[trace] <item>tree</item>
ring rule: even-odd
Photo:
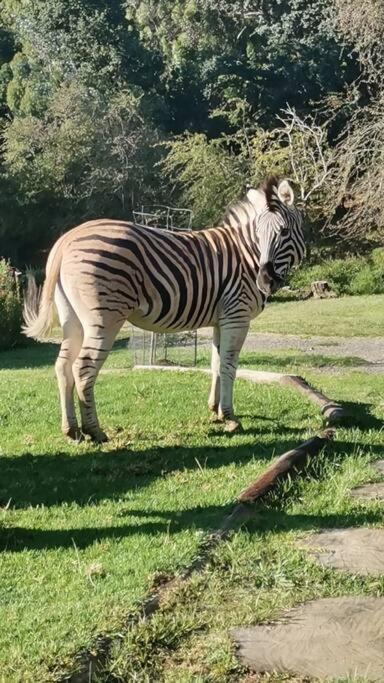
[[[17,190],[17,194],[35,215],[40,217],[39,238],[42,243],[50,237],[52,231],[59,231],[84,217],[94,217],[107,214],[127,217],[134,203],[151,196],[151,189],[154,185],[155,165],[158,155],[156,144],[159,137],[144,113],[144,97],[131,91],[122,91],[110,98],[73,81],[58,89],[43,117],[29,116],[17,117],[4,128],[4,168]],[[33,226],[29,235],[24,226],[23,233],[18,235],[19,248],[34,239]],[[7,228],[14,236],[14,226],[10,223]],[[52,217],[52,205],[57,207]]]
[[[333,182],[336,189],[334,207],[339,214],[339,219],[335,225],[335,232],[344,239],[359,243],[382,242],[384,235],[384,217],[383,198],[384,176],[384,6],[375,0],[369,0],[363,5],[356,0],[335,0],[334,28],[353,49],[361,65],[361,76],[353,91],[353,107],[347,124],[341,135],[336,149]]]
[[[346,52],[342,53],[336,35],[329,30],[329,3],[322,0],[282,0],[278,2],[222,0],[128,0],[129,18],[138,29],[142,41],[158,52],[164,63],[164,80],[165,92],[171,100],[170,107],[173,113],[172,130],[178,134],[186,129],[216,135],[223,130],[224,121],[209,119],[209,113],[216,108],[222,108],[229,99],[240,98],[246,102],[252,116],[258,116],[258,123],[268,128],[275,127],[275,115],[288,103],[302,112],[308,112],[312,105],[330,91],[342,91],[345,82],[353,81],[357,74],[355,62]]]

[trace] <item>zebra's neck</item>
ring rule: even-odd
[[[230,210],[223,222],[222,226],[228,233],[238,246],[242,255],[248,264],[253,267],[256,274],[258,272],[260,261],[260,247],[256,229],[257,221],[255,210],[245,212]]]

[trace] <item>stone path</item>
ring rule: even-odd
[[[358,487],[351,491],[351,496],[360,500],[384,500],[384,482],[368,484]]]
[[[379,575],[384,574],[384,529],[372,529],[364,527],[359,528],[326,530],[312,535],[302,546],[306,546],[311,556],[325,566],[361,575]]]
[[[347,597],[345,598],[331,598],[310,602],[287,613],[282,624],[252,627],[236,629],[231,632],[232,637],[238,645],[238,654],[242,662],[254,671],[288,673],[319,678],[363,677],[369,681],[384,682],[384,598],[363,597],[359,598]]]
[[[360,677],[367,681],[384,682],[384,598],[362,597],[342,597],[321,599],[307,603],[282,615],[281,622],[273,625],[261,625],[231,630],[231,635],[237,647],[238,655],[244,665],[259,673],[274,672],[325,679],[332,678]],[[326,530],[313,534],[300,544],[313,558],[324,566],[362,576],[384,576],[384,528],[355,528]],[[355,499],[363,501],[375,499],[384,500],[384,481],[357,487],[350,493]],[[372,464],[373,469],[384,478],[384,459]]]

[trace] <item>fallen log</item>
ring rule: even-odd
[[[290,375],[285,375],[281,378],[280,382],[295,389],[300,393],[306,396],[307,398],[320,407],[322,413],[328,425],[334,425],[340,423],[346,416],[345,411],[340,404],[331,400],[323,394],[312,387],[300,376]]]
[[[230,514],[224,520],[221,526],[214,533],[215,538],[222,538],[226,536],[229,531],[240,524],[247,523],[254,515],[254,509],[253,504],[267,494],[277,482],[298,471],[308,462],[308,458],[315,456],[333,440],[334,433],[334,429],[327,429],[319,435],[313,437],[277,458],[269,467],[243,490],[237,497],[237,503]]]
[[[282,455],[278,458],[255,480],[250,484],[238,495],[237,500],[240,502],[252,503],[268,492],[275,483],[283,478],[294,468],[299,469],[307,460],[307,458],[316,455],[327,445],[334,435],[334,430],[328,429],[321,433],[321,435],[312,437],[308,440]]]
[[[224,520],[220,527],[210,536],[216,543],[227,536],[229,532],[252,519],[255,513],[253,504],[268,493],[277,482],[282,480],[289,475],[296,473],[308,462],[308,458],[315,456],[326,447],[333,438],[334,434],[334,429],[327,429],[319,436],[315,436],[277,458],[264,472],[237,495],[237,503],[230,514]]]
[[[322,413],[328,426],[339,424],[346,416],[344,409],[340,404],[331,400],[323,394],[310,386],[303,378],[298,376],[275,372],[248,370],[240,367],[235,375],[239,378],[244,379],[256,384],[280,383],[289,386],[305,396],[311,401],[320,407]],[[132,369],[137,370],[148,370],[175,371],[185,372],[198,371],[210,375],[212,370],[205,368],[191,368],[183,366],[143,365],[137,365]]]

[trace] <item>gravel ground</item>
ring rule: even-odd
[[[384,363],[384,338],[355,337],[351,338],[337,337],[311,337],[307,338],[291,335],[265,334],[249,334],[245,346],[250,350],[260,351],[271,350],[293,350],[313,354],[318,354],[341,357],[356,357],[368,363]]]
[[[297,351],[313,355],[319,354],[332,357],[351,357],[356,358],[356,368],[371,372],[384,372],[384,338],[371,337],[302,337],[294,335],[287,335],[259,333],[249,333],[243,348],[249,351],[264,352],[284,350]],[[207,328],[199,332],[199,343],[207,344],[211,337],[211,331]]]

